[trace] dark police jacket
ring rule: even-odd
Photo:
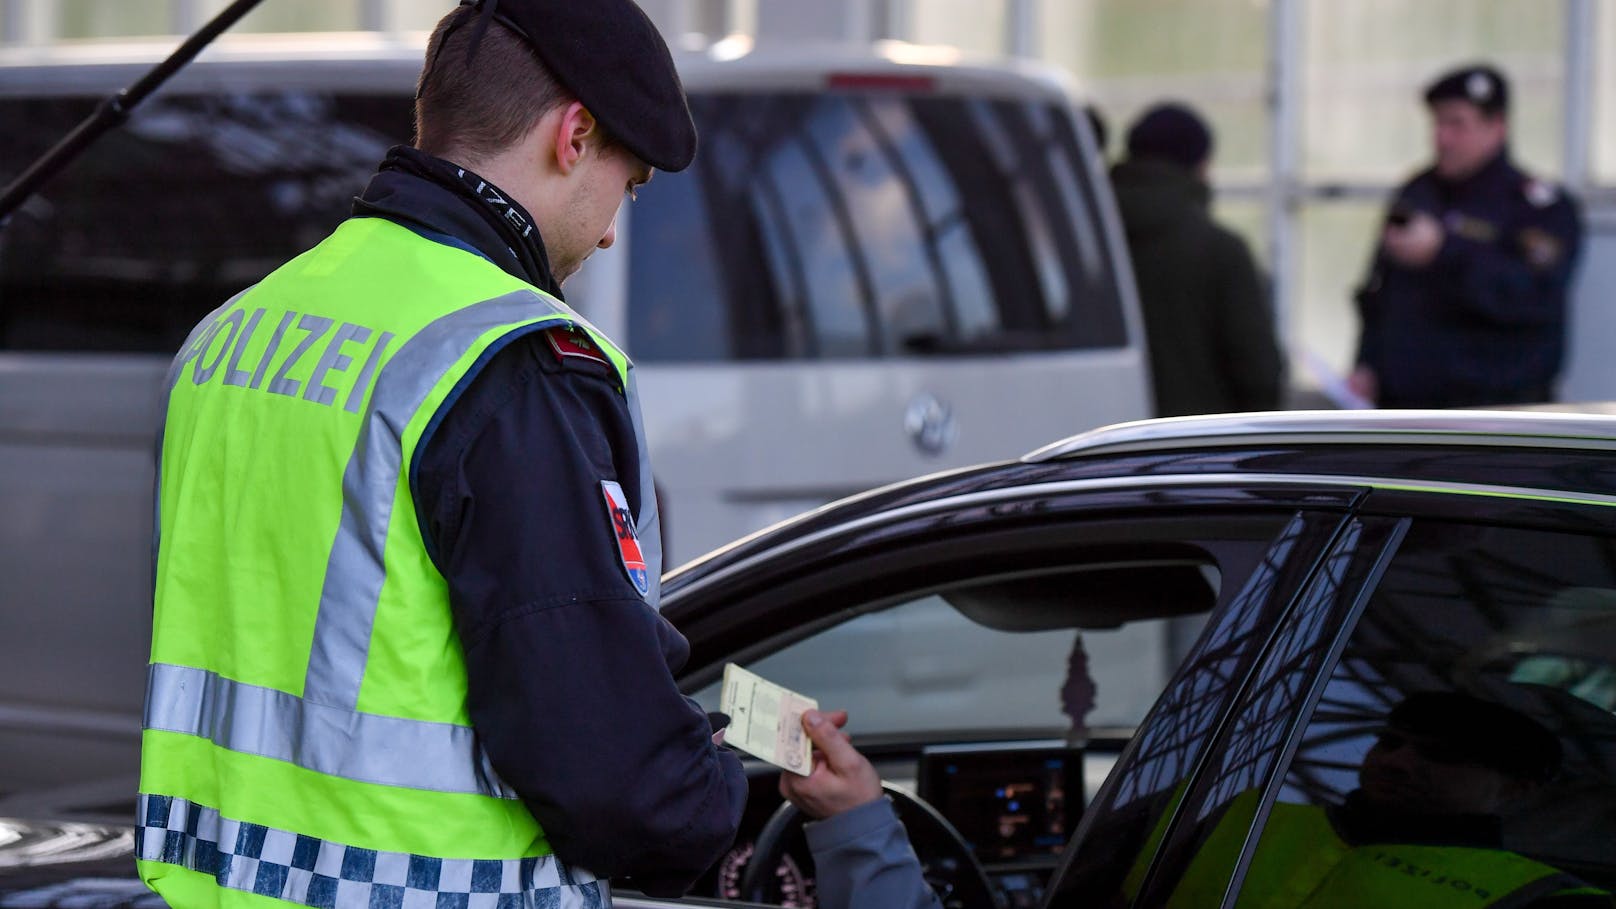
[[[1190,170],[1173,163],[1149,159],[1122,161],[1111,170],[1111,179],[1125,231],[1146,329],[1157,417],[1274,409],[1281,405],[1283,361],[1277,342],[1263,280],[1244,240],[1211,219],[1209,187]]]
[[[1412,269],[1393,262],[1377,244],[1370,272],[1357,296],[1363,329],[1356,362],[1374,369],[1379,382],[1381,407],[1448,407],[1549,401],[1563,360],[1568,290],[1583,234],[1575,202],[1560,188],[1527,176],[1510,162],[1506,150],[1471,178],[1451,183],[1426,170],[1400,188],[1392,208],[1427,212],[1441,221],[1446,237],[1437,258],[1424,269]]]
[[[491,763],[537,817],[557,855],[570,863],[656,895],[681,893],[721,856],[732,842],[747,796],[744,773],[734,753],[712,747],[708,715],[677,690],[672,675],[690,655],[687,640],[640,598],[610,537],[579,532],[604,522],[600,480],[618,481],[633,513],[640,513],[638,448],[628,408],[609,363],[581,356],[558,356],[542,331],[524,336],[496,353],[445,411],[424,450],[412,490],[429,551],[447,582],[468,672],[470,718]],[[394,150],[355,205],[355,216],[386,217],[436,241],[476,251],[507,271],[561,298],[540,243],[505,230],[504,212],[488,207],[448,163],[402,147]]]

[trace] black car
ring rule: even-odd
[[[1386,898],[1381,905],[1527,905],[1532,894],[1507,889],[1519,878],[1545,894],[1606,898],[1616,871],[1616,418],[1556,413],[1277,413],[1151,421],[1098,430],[1011,461],[926,477],[835,503],[739,542],[667,576],[663,610],[693,644],[681,683],[712,710],[728,662],[850,712],[853,740],[882,770],[929,879],[950,906],[1354,905],[1310,902],[1329,873]],[[733,851],[681,902],[616,893],[618,907],[813,905],[815,868],[776,790],[779,771],[758,763],[745,823]],[[1426,784],[1454,787],[1482,757],[1514,768],[1517,754],[1546,754],[1514,726],[1456,709],[1425,720],[1462,728],[1462,744],[1429,741],[1394,721],[1400,705],[1437,697],[1494,706],[1544,734],[1555,760],[1455,828],[1473,858],[1438,873],[1419,864],[1420,850],[1445,848],[1420,810]],[[1349,816],[1365,789],[1405,800],[1409,824],[1381,823],[1368,840],[1402,846],[1341,851],[1316,879],[1285,882],[1295,900],[1275,901],[1275,874],[1301,875],[1298,831]],[[0,906],[65,906],[74,886],[47,880],[40,860],[5,874]],[[1372,749],[1432,759],[1443,771],[1426,781],[1366,767]],[[59,864],[84,883],[125,866]],[[103,879],[107,900],[131,898]]]

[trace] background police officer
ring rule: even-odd
[[[1449,407],[1549,401],[1563,360],[1567,294],[1582,235],[1575,202],[1560,188],[1525,174],[1510,161],[1508,147],[1509,85],[1495,68],[1478,64],[1447,73],[1429,86],[1424,97],[1432,117],[1435,162],[1400,188],[1388,212],[1370,271],[1357,296],[1363,328],[1351,388],[1382,407]]]
[[[714,746],[711,721],[673,682],[689,645],[658,613],[657,519],[631,368],[621,353],[562,303],[560,285],[596,249],[612,245],[619,205],[657,170],[688,166],[697,138],[669,52],[648,18],[629,0],[468,0],[438,24],[419,83],[416,145],[393,149],[336,233],[224,305],[195,329],[172,367],[161,457],[153,645],[143,746],[137,856],[142,877],[173,906],[352,906],[603,905],[602,879],[617,878],[656,895],[681,893],[730,846],[747,788],[737,757]]]

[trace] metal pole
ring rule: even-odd
[[[643,0],[639,4],[641,8],[657,27],[670,45],[676,45],[692,28],[693,17],[690,0]]]
[[[361,0],[359,10],[359,28],[362,30],[381,33],[389,33],[393,32],[399,19],[396,15],[397,0]]]
[[[1591,155],[1593,138],[1594,104],[1594,87],[1597,76],[1596,46],[1599,15],[1595,0],[1566,0],[1564,8],[1566,17],[1565,68],[1563,79],[1563,135],[1562,180],[1574,195],[1585,198],[1592,181]]]
[[[755,0],[725,0],[724,24],[723,35],[741,34],[752,35],[756,28],[756,5]]]
[[[845,13],[844,36],[847,41],[857,44],[867,43],[874,39],[875,17],[874,0],[849,0]]]
[[[1298,262],[1296,238],[1301,229],[1300,206],[1300,139],[1302,128],[1302,88],[1305,32],[1303,28],[1304,0],[1274,0],[1270,5],[1269,36],[1268,102],[1270,117],[1270,175],[1268,184],[1267,217],[1276,333],[1283,342],[1290,341],[1296,299]]]
[[[727,5],[723,0],[697,0],[686,9],[689,22],[689,30],[698,34],[708,42],[720,39],[729,33],[728,22],[729,17]]]
[[[917,0],[887,0],[887,10],[888,16],[886,37],[904,41],[912,41],[914,36],[914,7]]]
[[[0,193],[0,228],[4,225],[9,216],[41,186],[73,160],[101,135],[124,122],[135,106],[193,58],[210,42],[258,5],[261,0],[237,0],[196,33],[183,42],[177,50],[133,85],[102,102],[96,110]]]
[[[871,41],[875,18],[871,0],[820,0],[814,3],[804,3],[799,0],[757,0],[756,38],[760,44],[765,42],[777,46],[784,44],[800,45],[806,42],[842,42],[860,44]]]
[[[171,0],[170,29],[172,33],[190,35],[196,28],[198,23],[201,19],[200,8],[201,0]]]
[[[21,44],[25,35],[24,10],[23,0],[0,0],[0,44],[9,45]]]
[[[1037,14],[1035,0],[1010,0],[1007,16],[1006,30],[1007,50],[1010,55],[1018,57],[1033,58],[1039,56],[1040,48],[1038,43]]]
[[[0,44],[13,45],[41,45],[49,43],[55,38],[58,19],[56,5],[48,0],[0,0],[0,16],[4,17],[0,25]]]

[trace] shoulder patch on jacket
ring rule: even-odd
[[[1556,184],[1536,178],[1528,178],[1522,185],[1522,192],[1527,201],[1535,207],[1542,208],[1549,206],[1558,200],[1560,192]]]
[[[621,486],[616,481],[602,480],[600,484],[613,535],[616,540],[620,561],[631,582],[642,597],[649,593],[649,573],[639,543],[633,515]]]
[[[583,332],[568,326],[563,326],[543,330],[550,347],[560,362],[566,362],[569,357],[582,359],[610,367],[610,362],[596,344]]]

